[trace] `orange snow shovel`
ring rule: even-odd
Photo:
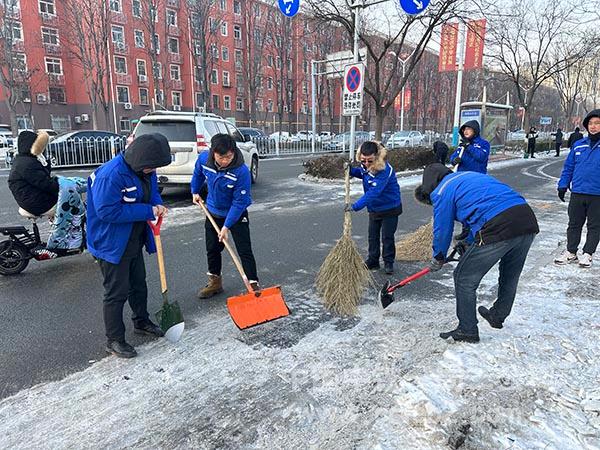
[[[236,267],[249,293],[227,298],[227,307],[230,315],[233,321],[239,329],[244,329],[283,317],[288,316],[290,312],[284,300],[280,285],[256,291],[251,286],[237,255],[229,244],[228,240],[224,240],[223,243],[231,256]],[[202,209],[217,233],[220,233],[220,228],[204,204],[200,199],[199,204]]]

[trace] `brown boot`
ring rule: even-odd
[[[198,298],[203,299],[209,298],[223,292],[222,281],[221,276],[216,275],[208,274],[208,281],[207,285],[203,288],[199,290],[197,294]]]

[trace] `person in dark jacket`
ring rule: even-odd
[[[568,209],[567,247],[563,254],[556,258],[554,262],[559,265],[578,263],[581,268],[591,268],[593,256],[600,240],[600,108],[590,112],[582,123],[588,132],[588,136],[573,143],[569,154],[564,164],[563,170],[557,187],[560,200],[564,202],[567,190],[571,191]],[[583,226],[587,221],[587,236],[581,257],[577,257]]]
[[[458,165],[457,171],[474,171],[486,174],[490,151],[490,146],[489,142],[480,136],[480,126],[478,122],[474,120],[469,121],[462,125],[459,131],[461,138],[460,144],[451,156],[450,161],[452,165]]]
[[[559,157],[560,155],[560,150],[562,146],[563,138],[563,134],[561,128],[557,128],[557,132],[550,134],[555,137],[555,148],[556,152],[555,157]]]
[[[527,152],[531,158],[535,158],[534,154],[535,152],[536,145],[536,141],[538,136],[537,130],[535,127],[531,127],[529,131],[526,136],[527,144]]]
[[[446,163],[447,156],[449,152],[449,148],[445,142],[441,141],[436,141],[433,145],[433,152],[434,152],[436,156],[437,162],[444,164]]]
[[[147,222],[157,219],[167,213],[159,194],[155,169],[170,164],[171,156],[169,143],[163,135],[156,133],[138,136],[126,150],[96,170],[88,179],[88,201],[87,205],[88,225],[87,241],[90,253],[96,258],[103,276],[104,295],[103,312],[107,340],[106,351],[120,357],[129,358],[137,355],[135,348],[126,342],[123,315],[124,304],[127,300],[133,312],[134,333],[162,337],[164,332],[149,319],[147,308],[147,290],[145,265],[142,251],[145,246],[148,253],[154,253],[156,249],[153,235]]]
[[[387,275],[393,274],[396,249],[394,236],[398,225],[398,217],[402,212],[401,194],[394,169],[386,160],[387,151],[381,143],[368,140],[361,145],[356,157],[360,164],[357,168],[350,168],[350,176],[362,179],[364,195],[351,205],[346,205],[345,211],[359,211],[366,207],[369,213],[368,244],[368,257],[365,264],[369,270],[380,269],[380,256],[383,256],[384,268]]]
[[[498,297],[490,309],[480,305],[478,312],[494,328],[501,328],[512,309],[521,272],[531,245],[539,229],[535,215],[523,197],[509,187],[490,176],[473,172],[462,172],[454,173],[446,167],[438,163],[428,166],[424,171],[422,184],[415,189],[415,197],[420,202],[433,205],[433,255],[430,265],[431,271],[437,271],[445,264],[455,221],[460,222],[471,231],[465,241],[467,247],[454,271],[454,280],[456,299],[456,310],[459,323],[457,329],[439,334],[442,339],[452,338],[457,341],[479,342],[476,312],[476,291],[483,277],[499,262]]]
[[[222,259],[221,254],[225,247],[223,243],[231,233],[245,273],[253,290],[259,292],[260,288],[255,258],[252,250],[249,223],[248,208],[251,204],[251,177],[250,172],[244,161],[243,155],[237,146],[236,142],[229,134],[217,134],[212,137],[210,151],[201,153],[197,159],[191,183],[192,202],[196,204],[200,202],[203,189],[206,185],[207,191],[206,206],[221,230],[218,235],[207,217],[205,221],[205,236],[208,266],[208,284],[197,292],[200,299],[209,298],[223,292],[221,271],[222,267]]]
[[[584,136],[581,132],[579,127],[576,127],[572,133],[570,135],[568,141],[568,148],[571,149],[574,143],[581,139],[583,139]]]

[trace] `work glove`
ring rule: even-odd
[[[567,191],[567,188],[558,188],[557,191],[558,191],[558,195],[559,199],[563,202],[565,202],[565,195]]]
[[[430,272],[435,272],[440,270],[443,266],[445,262],[445,260],[441,260],[434,258],[432,258],[429,264],[429,268]]]
[[[345,203],[344,210],[344,212],[353,212],[352,206],[353,205],[349,203]]]
[[[462,158],[458,156],[456,156],[451,160],[451,164],[453,165],[457,165],[461,163],[462,162]]]

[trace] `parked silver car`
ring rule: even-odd
[[[424,141],[424,137],[421,132],[417,131],[400,131],[393,134],[387,141],[386,146],[391,149],[398,148],[407,147],[411,147],[421,145]]]

